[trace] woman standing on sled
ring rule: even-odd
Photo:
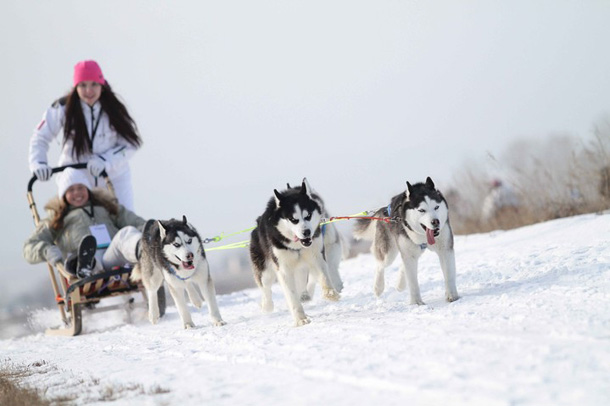
[[[92,183],[97,186],[104,186],[103,178],[97,178],[105,170],[113,184],[118,201],[127,208],[133,210],[133,196],[130,171],[128,161],[142,143],[135,123],[122,102],[118,99],[105,79],[99,66],[95,61],[89,60],[77,63],[74,68],[73,87],[69,93],[56,101],[47,109],[30,140],[29,153],[29,168],[40,181],[47,181],[51,175],[51,168],[48,163],[47,154],[51,142],[63,127],[62,149],[58,164],[60,166],[76,163],[86,163]]]
[[[65,265],[66,270],[79,276],[84,277],[102,270],[109,270],[116,266],[136,263],[141,235],[145,220],[118,204],[110,192],[102,189],[92,189],[86,171],[69,168],[58,174],[58,196],[50,200],[45,207],[49,213],[49,217],[38,226],[36,230],[24,244],[24,257],[29,263],[34,264],[46,261],[53,265],[67,259]],[[106,248],[106,252],[96,255],[96,248]]]

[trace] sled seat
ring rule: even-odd
[[[130,281],[131,268],[123,268],[119,267],[109,271],[107,271],[90,276],[86,278],[69,281],[67,281],[67,286],[66,296],[69,296],[75,289],[79,289],[80,296],[82,301],[96,300],[109,296],[114,296],[130,292],[139,290],[139,285]]]

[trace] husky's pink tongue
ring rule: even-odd
[[[429,228],[426,228],[426,233],[427,241],[429,245],[434,245],[435,243],[434,230]]]

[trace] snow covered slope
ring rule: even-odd
[[[259,310],[260,291],[253,289],[219,297],[220,310],[228,326],[212,328],[205,310],[190,309],[199,328],[183,330],[174,306],[156,327],[147,323],[142,309],[135,312],[132,324],[124,323],[122,311],[84,316],[84,335],[72,338],[47,337],[41,333],[47,325],[57,323],[58,311],[51,309],[32,314],[32,321],[39,324],[40,334],[0,341],[0,359],[31,367],[36,373],[24,380],[27,384],[47,388],[49,397],[76,397],[79,404],[109,404],[102,399],[118,399],[112,404],[139,405],[280,405],[374,405],[610,405],[610,214],[593,214],[554,221],[506,232],[456,237],[459,301],[449,304],[443,301],[443,284],[437,256],[427,251],[420,262],[420,283],[425,306],[408,305],[408,293],[394,290],[398,267],[396,262],[386,275],[387,291],[378,299],[372,293],[374,260],[367,254],[342,263],[341,271],[346,285],[340,301],[332,304],[317,297],[305,306],[313,323],[295,329],[279,285],[274,288],[275,313],[265,315]]]

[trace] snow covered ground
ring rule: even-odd
[[[259,308],[260,293],[256,288],[218,297],[220,310],[228,325],[212,328],[205,310],[191,309],[198,329],[183,330],[173,304],[159,324],[152,327],[144,318],[143,310],[135,310],[132,324],[126,324],[120,311],[84,316],[84,334],[73,338],[46,337],[41,331],[58,321],[58,311],[50,309],[31,314],[39,334],[0,341],[0,361],[30,366],[34,373],[23,382],[46,390],[50,398],[76,398],[78,404],[108,404],[107,399],[122,405],[313,405],[320,404],[349,405],[610,405],[610,214],[592,214],[548,222],[516,230],[455,238],[460,300],[450,304],[443,301],[443,282],[436,255],[426,252],[420,263],[420,284],[425,306],[408,305],[408,293],[394,290],[398,266],[396,262],[386,275],[387,291],[378,299],[372,294],[373,258],[368,254],[343,262],[340,269],[346,285],[339,302],[326,302],[317,296],[305,307],[313,323],[295,329],[279,285],[274,291],[275,313],[263,314]]]

